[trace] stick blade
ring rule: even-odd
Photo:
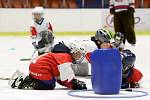
[[[30,61],[32,59],[28,58],[24,58],[20,59],[20,61]]]

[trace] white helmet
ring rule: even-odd
[[[84,60],[87,50],[85,50],[85,48],[83,46],[81,41],[73,40],[69,42],[68,46],[71,51],[70,52],[70,53],[74,53],[79,52],[82,54],[80,58],[73,63],[80,63]]]
[[[42,7],[35,7],[32,13],[35,14],[39,14],[43,15],[44,13],[44,8]]]
[[[75,53],[79,51],[79,52],[83,53],[87,53],[86,52],[85,48],[83,48],[82,43],[82,41],[75,40],[71,40],[68,45],[69,45],[69,49],[71,50],[71,53]]]

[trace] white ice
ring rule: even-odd
[[[5,77],[3,78],[11,77],[12,74],[18,69],[27,74],[28,74],[28,66],[30,62],[26,61],[21,61],[18,59],[25,58],[30,58],[34,50],[33,46],[32,48],[30,37],[0,37],[0,77]],[[55,90],[25,90],[13,89],[8,86],[8,80],[0,80],[0,100],[82,100],[86,98],[82,98],[72,97],[67,94],[68,90],[66,88],[59,85],[58,84]],[[126,48],[128,48],[130,49],[136,54],[137,58],[135,65],[136,68],[141,70],[144,76],[142,82],[142,88],[135,90],[141,90],[150,93],[150,46],[150,36],[137,36],[137,43],[135,47],[133,47],[128,44],[127,44]],[[82,80],[86,82],[89,89],[91,89],[91,83],[90,79],[86,78],[79,78]],[[63,37],[57,36],[56,38],[56,42],[58,41],[67,40],[72,37]],[[138,100],[146,100],[150,99],[150,95],[147,96],[138,98],[133,98],[131,99]],[[88,39],[91,37],[87,36],[81,36],[77,38],[84,39]],[[90,92],[85,92],[84,95],[91,95]],[[133,93],[129,95],[135,95],[135,93]],[[92,100],[94,99],[89,99]],[[100,99],[103,100],[105,99]]]

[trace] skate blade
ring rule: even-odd
[[[20,84],[19,81],[19,80],[22,76],[23,80],[26,76],[25,74],[18,70],[16,70],[16,71],[12,76],[9,81],[8,84],[9,85],[11,86],[14,82],[17,77],[18,79],[16,81],[17,84],[16,85]],[[17,81],[18,81],[18,82],[17,83]]]

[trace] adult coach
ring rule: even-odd
[[[125,44],[126,39],[131,45],[135,45],[136,43],[136,38],[134,28],[134,15],[135,9],[134,9],[135,7],[134,2],[135,4],[135,0],[110,0],[110,13],[114,15],[114,26],[115,32],[120,32],[124,34],[124,38],[123,43]]]

